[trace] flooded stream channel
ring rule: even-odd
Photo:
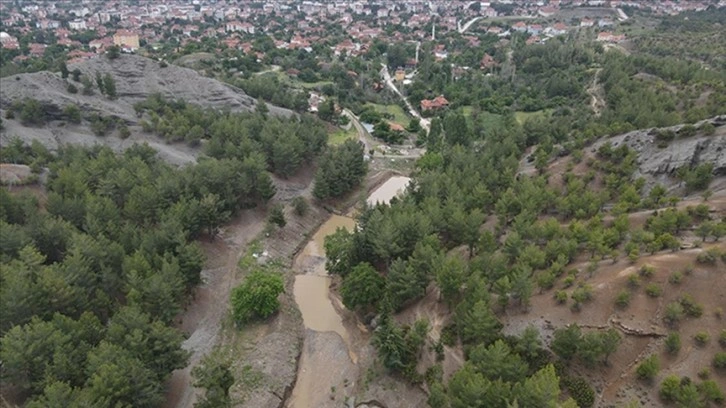
[[[344,308],[338,299],[331,297],[329,290],[331,280],[325,269],[324,239],[338,228],[345,228],[351,231],[355,226],[355,220],[349,216],[332,215],[315,233],[294,261],[294,268],[297,273],[294,284],[294,297],[301,312],[306,330],[303,348],[300,358],[297,381],[287,405],[288,408],[301,408],[331,406],[339,406],[341,402],[332,400],[336,389],[342,389],[354,383],[358,376],[358,351],[354,341],[365,331],[350,324],[346,325],[339,311]],[[402,176],[393,176],[370,194],[367,201],[370,205],[378,202],[387,203],[394,197],[404,191],[410,179]],[[360,333],[351,332],[360,329]]]

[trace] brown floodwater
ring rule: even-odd
[[[334,305],[329,290],[331,280],[325,269],[325,260],[324,241],[325,237],[332,234],[339,228],[344,228],[350,231],[355,227],[355,220],[351,217],[332,215],[315,233],[294,261],[294,268],[297,273],[294,284],[294,297],[301,313],[306,329],[321,333],[336,333],[339,337],[325,337],[306,335],[298,369],[298,377],[287,407],[292,408],[318,407],[326,404],[330,390],[340,378],[327,378],[324,373],[328,374],[345,372],[357,363],[357,355],[351,344],[352,335],[343,323],[343,319]],[[393,176],[371,193],[367,200],[370,205],[379,202],[388,203],[394,197],[404,191],[410,179],[402,176]],[[330,350],[341,351],[346,350],[348,359]],[[325,345],[315,344],[324,338],[328,339]],[[333,346],[341,340],[345,348]]]

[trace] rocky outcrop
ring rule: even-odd
[[[667,128],[638,130],[598,141],[591,149],[594,154],[604,143],[609,142],[615,147],[624,144],[638,152],[638,168],[634,177],[644,177],[650,185],[658,183],[668,186],[674,187],[676,169],[685,166],[690,166],[709,162],[714,165],[714,175],[719,176],[726,175],[726,114],[693,124],[698,130],[694,136],[686,137],[677,137],[665,146],[659,145],[657,134],[662,131],[671,131],[677,134],[684,125],[679,125]],[[706,136],[700,129],[705,123],[711,123],[716,129],[714,133]]]
[[[85,110],[97,111],[105,115],[113,115],[131,122],[137,121],[132,104],[147,98],[150,94],[159,93],[170,99],[180,99],[203,106],[236,111],[248,111],[254,109],[256,101],[241,90],[211,78],[202,76],[192,69],[171,65],[162,68],[159,63],[151,59],[134,55],[123,55],[113,60],[103,57],[98,57],[68,66],[70,70],[78,69],[84,74],[93,79],[97,72],[103,75],[109,73],[115,79],[118,99],[110,100],[102,95],[95,88],[94,95],[72,94],[67,91],[67,84],[73,82],[70,78],[64,81],[59,74],[45,71],[27,74],[20,74],[0,79],[0,107],[5,108],[14,100],[26,98],[33,98],[50,107],[58,107],[57,112],[65,105],[73,103]],[[270,105],[270,113],[290,116],[291,111]],[[74,83],[80,91],[81,84]]]
[[[211,78],[205,77],[190,69],[172,65],[162,68],[158,63],[150,59],[133,55],[122,55],[113,61],[103,57],[99,57],[69,66],[70,71],[78,69],[85,75],[95,78],[97,72],[103,75],[109,73],[115,79],[118,97],[112,100],[100,94],[94,83],[94,95],[83,95],[80,91],[82,84],[62,79],[60,74],[46,71],[0,78],[0,112],[4,116],[4,112],[13,101],[31,98],[40,101],[49,123],[41,127],[27,127],[13,119],[3,119],[4,128],[0,133],[0,144],[6,144],[16,136],[27,143],[37,140],[49,149],[54,150],[64,144],[89,145],[102,144],[116,151],[122,151],[137,143],[147,143],[158,151],[161,157],[168,162],[181,165],[195,161],[200,150],[181,143],[170,144],[151,134],[142,132],[133,105],[155,93],[159,93],[170,99],[179,99],[202,106],[235,111],[249,111],[254,109],[257,102],[241,90]],[[131,136],[122,140],[115,134],[97,138],[85,124],[76,125],[63,122],[62,109],[70,103],[80,107],[84,115],[93,112],[123,120],[129,125]],[[291,115],[291,111],[269,105],[270,113],[286,116]],[[72,83],[80,90],[74,94],[67,91],[68,83]]]

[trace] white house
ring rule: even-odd
[[[75,30],[86,30],[87,28],[86,22],[83,20],[73,20],[75,21],[70,21],[69,24],[70,29]]]
[[[245,22],[241,22],[233,21],[225,24],[225,31],[230,32],[243,32],[251,34],[255,34],[255,28],[252,24]]]

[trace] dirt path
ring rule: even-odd
[[[220,234],[214,242],[201,242],[208,260],[202,272],[203,284],[196,289],[193,300],[181,317],[179,328],[189,336],[181,346],[192,353],[187,368],[174,371],[167,385],[167,398],[164,407],[192,407],[196,399],[196,391],[192,385],[191,370],[217,343],[221,323],[228,309],[230,292],[234,285],[238,282],[237,267],[239,260],[244,254],[249,243],[263,230],[265,223],[264,211],[258,210],[247,210],[238,215]]]
[[[431,122],[428,118],[423,118],[416,109],[412,106],[408,100],[398,89],[395,85],[386,65],[382,63],[382,68],[380,72],[381,76],[388,87],[397,95],[403,100],[405,104],[408,109],[409,114],[414,117],[419,119],[421,126],[425,129],[427,133],[430,131],[430,126]]]
[[[586,91],[591,98],[590,106],[593,111],[595,115],[599,117],[602,111],[606,106],[605,101],[602,95],[603,91],[602,87],[599,83],[599,76],[603,68],[597,68],[595,71],[592,82]]]

